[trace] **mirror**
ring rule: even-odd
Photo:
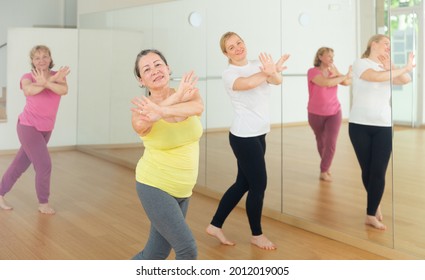
[[[423,99],[423,79],[420,74],[423,70],[423,18],[424,13],[423,1],[388,1],[390,25],[392,56],[393,61],[396,66],[402,67],[406,64],[409,52],[414,52],[417,65],[411,74],[412,82],[402,86],[392,85],[392,101],[394,128],[393,152],[394,162],[393,166],[395,225],[396,230],[395,241],[395,248],[415,255],[421,258],[425,256],[425,238],[422,233],[424,228],[424,213],[421,206],[425,203],[425,194],[423,187],[425,180],[423,173],[425,165],[422,159],[424,151],[422,141],[425,135],[422,128],[424,120]]]
[[[172,70],[173,83],[177,84],[183,73],[193,68],[200,78],[198,84],[205,103],[205,111],[202,118],[204,133],[201,143],[200,168],[196,191],[219,199],[236,178],[236,160],[229,145],[228,130],[233,117],[231,103],[224,89],[220,74],[227,66],[227,60],[219,48],[219,39],[226,31],[236,31],[246,41],[249,59],[256,59],[260,52],[267,51],[275,58],[285,53],[292,54],[287,63],[288,69],[283,72],[283,85],[272,87],[271,114],[272,128],[267,137],[266,161],[268,180],[263,214],[334,238],[349,239],[401,250],[424,257],[425,242],[418,237],[422,236],[421,207],[425,202],[420,189],[422,162],[407,163],[418,158],[422,150],[418,143],[423,137],[419,128],[423,120],[421,88],[417,78],[401,91],[393,87],[394,143],[393,160],[388,167],[385,192],[382,202],[387,230],[383,232],[364,226],[366,194],[361,181],[360,169],[348,135],[348,119],[351,102],[351,87],[338,86],[338,97],[341,104],[343,121],[340,130],[334,159],[331,166],[333,182],[319,181],[320,161],[313,133],[307,122],[307,71],[312,65],[315,53],[320,46],[328,46],[334,49],[336,67],[343,73],[364,50],[370,36],[388,28],[388,19],[396,14],[391,8],[391,17],[386,16],[391,0],[340,1],[338,5],[324,5],[321,1],[309,0],[292,1],[270,0],[266,7],[261,1],[250,1],[250,6],[240,18],[231,11],[247,4],[245,0],[192,1],[184,0],[143,6],[113,11],[80,15],[80,46],[78,129],[78,149],[133,168],[143,151],[142,143],[130,126],[130,99],[143,93],[132,74],[135,56],[141,49],[155,47],[165,54]],[[409,32],[409,25],[401,24],[392,34],[394,61],[398,59],[399,36],[403,33],[407,42],[402,52],[413,49],[416,44],[422,46],[423,39],[419,37],[418,26],[423,26],[422,18],[415,16],[413,27],[416,33]],[[188,16],[196,10],[204,20],[196,29],[188,23]],[[300,14],[309,14],[309,24],[299,24]],[[423,14],[422,1],[412,1],[418,8],[416,15]],[[404,20],[403,12],[409,16],[412,9],[402,9],[397,17]],[[417,62],[423,59],[422,50],[417,49]],[[415,78],[422,69],[416,67]],[[211,217],[205,217],[206,225]],[[255,22],[252,18],[264,19]]]
[[[355,4],[347,1],[338,5],[330,5],[323,12],[323,2],[308,1],[311,9],[318,12],[311,19],[311,27],[283,24],[284,43],[290,47],[289,53],[299,56],[292,58],[300,65],[299,69],[288,69],[289,74],[283,87],[283,101],[282,108],[283,112],[282,149],[282,174],[283,180],[282,203],[283,213],[303,219],[333,232],[341,232],[357,238],[367,240],[388,247],[393,247],[392,202],[392,169],[388,168],[386,180],[386,188],[382,202],[387,230],[383,232],[369,227],[364,224],[366,213],[366,193],[362,183],[360,168],[348,134],[348,118],[350,113],[351,99],[351,87],[338,85],[338,98],[341,106],[342,124],[339,131],[334,158],[331,164],[332,182],[320,180],[320,158],[317,147],[314,133],[308,122],[307,111],[308,96],[307,79],[307,70],[313,67],[313,61],[317,50],[324,46],[332,48],[334,52],[334,63],[340,72],[345,74],[356,59],[360,57],[366,47],[368,37],[376,32],[373,22],[366,19],[358,24],[355,14],[356,6],[363,13],[374,13],[374,1],[361,1]],[[346,34],[355,34],[359,24],[362,30],[373,30],[368,34],[360,36],[367,38],[365,43],[359,43],[360,39]],[[282,9],[282,17],[289,19],[293,16],[290,10]],[[310,30],[315,26],[320,26],[320,31],[314,32]],[[288,42],[301,42],[291,46]],[[302,51],[300,56],[299,46],[303,46]],[[333,30],[329,34],[322,30]]]

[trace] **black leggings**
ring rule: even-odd
[[[385,186],[385,176],[392,150],[392,127],[383,127],[364,125],[349,123],[349,135],[359,163],[362,171],[362,180],[367,193],[367,215],[374,216],[381,201]]]
[[[211,224],[217,227],[221,228],[224,222],[230,213],[238,203],[246,192],[248,192],[246,203],[246,210],[252,234],[252,235],[257,236],[262,234],[261,220],[264,196],[267,183],[267,176],[265,160],[265,153],[266,149],[265,134],[260,136],[244,138],[235,136],[229,132],[229,141],[237,161],[238,171],[236,181],[224,194],[220,202],[217,210],[212,220]]]

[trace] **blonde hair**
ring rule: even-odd
[[[377,43],[381,41],[381,40],[385,38],[387,39],[391,39],[386,35],[380,34],[376,34],[369,39],[366,50],[365,51],[361,57],[362,58],[368,58],[370,56],[372,43],[374,42]]]
[[[245,41],[236,33],[234,32],[226,32],[221,36],[220,43],[220,47],[223,54],[225,54],[227,53],[226,48],[226,43],[229,38],[235,35],[236,36],[243,42]],[[229,60],[229,64],[231,62],[230,58]]]
[[[51,56],[51,52],[49,48],[47,46],[43,45],[37,45],[33,47],[30,52],[31,66],[32,68],[36,68],[35,67],[32,62],[32,61],[34,57],[37,52],[43,51],[47,53],[48,53],[49,57],[50,57],[51,61],[49,65],[49,69],[52,69],[54,66],[53,60]]]
[[[321,65],[321,61],[319,57],[325,53],[329,53],[330,52],[334,53],[334,50],[332,48],[326,47],[322,47],[318,49],[315,56],[314,61],[313,63],[315,67],[317,67]]]

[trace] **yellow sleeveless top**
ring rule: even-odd
[[[199,140],[203,132],[199,116],[192,116],[183,121],[175,123],[168,122],[161,119],[155,123],[148,134],[142,137],[145,148],[144,152],[137,165],[136,170],[136,180],[141,183],[161,189],[174,197],[181,198],[190,197],[197,180],[199,163]]]

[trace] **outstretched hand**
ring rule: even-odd
[[[66,76],[70,73],[70,70],[68,66],[62,66],[64,67],[60,67],[60,69],[52,76],[49,79],[50,82],[62,82],[64,81]]]
[[[288,54],[284,54],[284,56],[283,54],[277,62],[276,65],[276,72],[281,72],[287,69],[287,66],[284,66],[284,63],[289,59],[290,55]]]
[[[47,81],[47,79],[44,72],[41,70],[34,68],[30,71],[32,72],[32,77],[33,77],[35,81],[35,85],[44,87],[46,85]]]
[[[175,94],[177,94],[179,100],[184,102],[190,100],[193,96],[194,94],[198,92],[198,90],[196,86],[198,79],[193,70],[183,75],[177,90]]]
[[[346,75],[348,79],[351,79],[352,77],[352,65],[350,65],[348,71]]]
[[[162,118],[162,111],[160,106],[153,102],[148,98],[144,96],[142,97],[137,97],[132,100],[132,104],[136,105],[136,108],[131,108],[131,112],[132,111],[140,115],[140,119],[144,121],[151,122],[155,122]]]
[[[276,66],[270,54],[262,53],[260,53],[259,57],[260,63],[261,61],[262,66],[260,66],[261,71],[267,75],[268,76],[270,76],[276,73],[277,71]]]
[[[381,63],[381,68],[382,68],[387,71],[393,69],[393,64],[392,66],[390,55],[388,54],[384,54],[386,55],[379,55],[378,58]]]
[[[275,64],[270,54],[262,53],[260,53],[259,58],[259,59],[262,64],[262,66],[260,66],[261,71],[270,76],[274,74],[279,73],[286,69],[288,68],[283,64],[288,60],[290,56],[289,54],[285,54],[281,56],[277,62]]]
[[[409,54],[408,61],[406,65],[406,67],[409,72],[413,71],[413,68],[417,67],[416,66],[414,59],[415,56],[413,52],[410,52]]]

